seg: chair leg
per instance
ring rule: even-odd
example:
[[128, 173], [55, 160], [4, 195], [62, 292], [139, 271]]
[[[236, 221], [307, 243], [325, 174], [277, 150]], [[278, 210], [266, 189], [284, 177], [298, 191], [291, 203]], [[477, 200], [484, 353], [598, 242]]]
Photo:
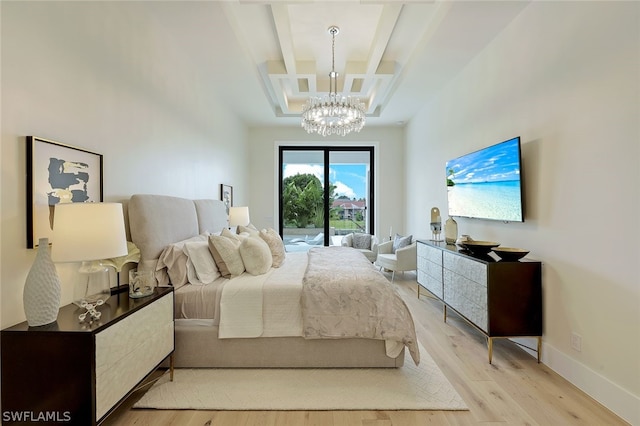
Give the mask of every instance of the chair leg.
[[391, 283], [395, 282], [394, 281], [395, 274], [395, 270], [393, 271], [392, 272], [392, 278]]

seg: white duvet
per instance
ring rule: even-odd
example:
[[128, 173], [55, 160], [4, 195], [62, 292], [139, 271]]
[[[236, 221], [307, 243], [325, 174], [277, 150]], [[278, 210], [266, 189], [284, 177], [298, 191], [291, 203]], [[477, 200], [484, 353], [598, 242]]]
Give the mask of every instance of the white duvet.
[[219, 338], [287, 337], [292, 336], [302, 336], [302, 320], [301, 303], [302, 283], [307, 264], [307, 252], [300, 253], [287, 253], [286, 262], [279, 268], [273, 268], [264, 275], [255, 276], [245, 273], [226, 282], [222, 290], [220, 305]]

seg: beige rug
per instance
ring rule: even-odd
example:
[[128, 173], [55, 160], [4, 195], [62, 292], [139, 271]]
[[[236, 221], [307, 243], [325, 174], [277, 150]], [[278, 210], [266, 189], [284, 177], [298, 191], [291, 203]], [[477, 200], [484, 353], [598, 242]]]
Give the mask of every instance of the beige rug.
[[467, 410], [467, 406], [423, 347], [419, 347], [422, 355], [420, 365], [416, 366], [407, 354], [403, 368], [395, 369], [176, 369], [173, 382], [169, 381], [168, 372], [135, 404], [134, 408], [217, 410]]

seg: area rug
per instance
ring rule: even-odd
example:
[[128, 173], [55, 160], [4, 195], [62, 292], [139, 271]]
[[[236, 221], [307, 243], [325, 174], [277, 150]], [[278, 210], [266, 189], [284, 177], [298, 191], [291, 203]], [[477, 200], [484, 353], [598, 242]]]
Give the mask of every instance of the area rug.
[[421, 361], [417, 367], [408, 355], [403, 367], [396, 369], [175, 369], [174, 381], [170, 383], [168, 373], [162, 376], [142, 397], [133, 408], [216, 410], [436, 410], [467, 410], [467, 406], [424, 348], [420, 347]]

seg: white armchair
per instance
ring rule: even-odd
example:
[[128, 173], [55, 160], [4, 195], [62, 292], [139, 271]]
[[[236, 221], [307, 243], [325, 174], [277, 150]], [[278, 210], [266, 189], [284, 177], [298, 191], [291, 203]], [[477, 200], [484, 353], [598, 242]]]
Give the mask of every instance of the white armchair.
[[413, 241], [410, 245], [401, 248], [392, 253], [393, 247], [393, 241], [386, 241], [378, 245], [378, 252], [375, 264], [380, 267], [380, 269], [384, 268], [392, 271], [392, 283], [394, 279], [396, 271], [406, 271], [417, 270], [417, 242]]
[[357, 249], [362, 253], [373, 263], [377, 259], [378, 247], [378, 239], [373, 235], [358, 233], [352, 233], [343, 237], [341, 243], [342, 246], [353, 247]]

